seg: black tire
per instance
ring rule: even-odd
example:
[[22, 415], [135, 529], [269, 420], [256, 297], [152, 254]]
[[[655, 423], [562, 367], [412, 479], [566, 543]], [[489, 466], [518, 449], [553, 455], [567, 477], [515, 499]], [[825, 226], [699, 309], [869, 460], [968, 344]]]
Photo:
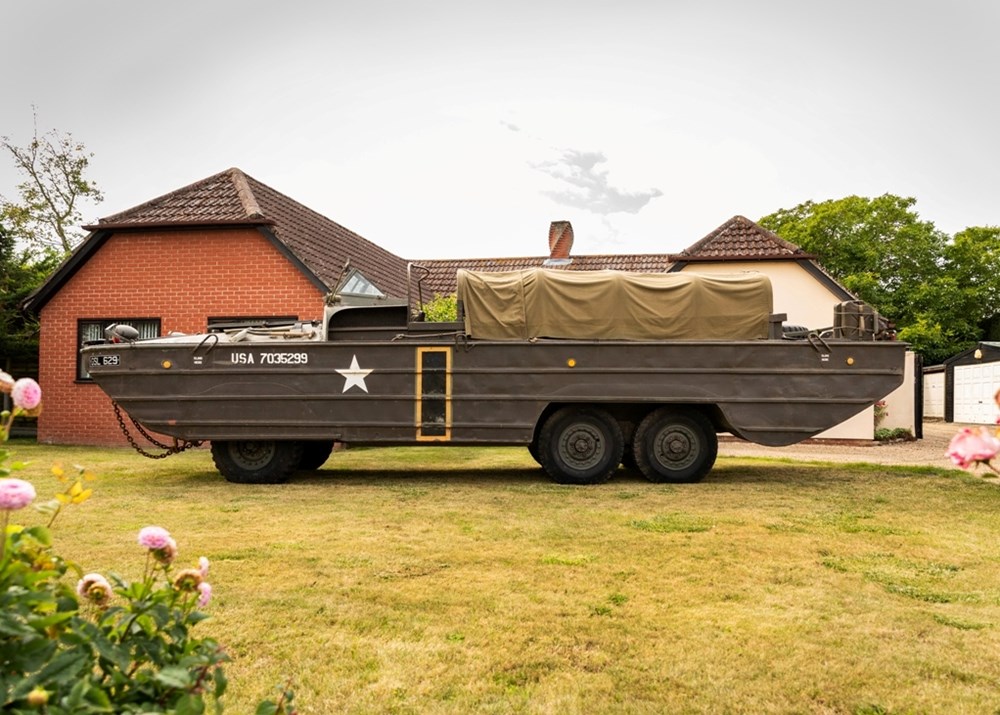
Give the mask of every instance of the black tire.
[[322, 440], [318, 441], [304, 441], [302, 444], [302, 455], [297, 468], [301, 471], [311, 471], [319, 469], [329, 458], [333, 450], [334, 444], [333, 440]]
[[274, 484], [286, 482], [302, 461], [302, 442], [265, 440], [255, 441], [238, 441], [213, 441], [211, 445], [213, 460], [217, 468], [227, 481], [244, 484]]
[[530, 455], [539, 466], [543, 466], [538, 449], [538, 444], [537, 440], [533, 440], [528, 446], [527, 449]]
[[714, 427], [708, 418], [700, 412], [661, 408], [652, 412], [643, 419], [636, 431], [633, 446], [633, 454], [640, 472], [651, 482], [689, 483], [701, 480], [711, 469], [717, 457], [718, 441]]
[[605, 483], [620, 465], [623, 449], [623, 439], [619, 423], [603, 410], [591, 408], [565, 408], [556, 412], [546, 420], [540, 433], [538, 449], [541, 464], [552, 480], [558, 483], [582, 485]]

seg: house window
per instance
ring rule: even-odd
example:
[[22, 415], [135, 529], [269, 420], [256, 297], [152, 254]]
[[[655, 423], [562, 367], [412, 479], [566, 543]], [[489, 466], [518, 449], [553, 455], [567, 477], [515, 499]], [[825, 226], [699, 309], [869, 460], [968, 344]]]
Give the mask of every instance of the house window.
[[[160, 336], [160, 318], [122, 318], [118, 319], [86, 319], [78, 321], [78, 349], [94, 341], [104, 340], [104, 330], [112, 324], [122, 324], [131, 326], [138, 331], [140, 339], [154, 338]], [[77, 380], [90, 381], [90, 376], [78, 350], [77, 357]]]
[[339, 291], [341, 295], [361, 296], [365, 297], [384, 298], [385, 294], [381, 291], [359, 271], [354, 268], [348, 275], [344, 281]]

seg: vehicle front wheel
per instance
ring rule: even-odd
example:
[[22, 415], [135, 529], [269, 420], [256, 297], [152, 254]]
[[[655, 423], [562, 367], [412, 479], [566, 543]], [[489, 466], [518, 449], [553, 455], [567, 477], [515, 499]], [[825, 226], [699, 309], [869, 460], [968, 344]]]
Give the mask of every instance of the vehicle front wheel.
[[604, 410], [591, 408], [564, 408], [554, 413], [545, 423], [540, 433], [538, 448], [539, 460], [550, 477], [557, 483], [582, 485], [603, 483], [610, 478], [621, 462], [623, 450], [623, 439], [619, 423]]
[[264, 440], [254, 441], [234, 440], [236, 441], [213, 441], [211, 445], [213, 460], [217, 468], [227, 481], [244, 484], [274, 484], [286, 482], [301, 462], [303, 446], [301, 442]]
[[710, 420], [699, 412], [661, 408], [647, 415], [636, 430], [633, 446], [633, 455], [638, 468], [649, 481], [658, 482], [686, 483], [699, 481], [710, 471], [716, 459], [718, 447], [717, 435]]

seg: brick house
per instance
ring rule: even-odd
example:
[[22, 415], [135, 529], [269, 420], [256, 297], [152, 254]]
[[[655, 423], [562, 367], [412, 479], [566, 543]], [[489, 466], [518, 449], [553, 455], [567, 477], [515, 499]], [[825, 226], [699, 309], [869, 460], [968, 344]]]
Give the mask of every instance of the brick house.
[[363, 299], [380, 293], [405, 297], [406, 261], [233, 168], [85, 227], [91, 233], [46, 282], [26, 300], [25, 307], [41, 317], [39, 378], [45, 393], [45, 408], [37, 423], [40, 442], [110, 445], [125, 443], [106, 395], [91, 381], [78, 358], [78, 349], [86, 340], [99, 338], [110, 323], [126, 322], [137, 328], [143, 337], [179, 332], [202, 332], [212, 323], [234, 320], [280, 318], [312, 319], [321, 314], [323, 297], [341, 282]]
[[[125, 443], [107, 397], [89, 378], [77, 352], [86, 341], [100, 338], [108, 324], [126, 322], [148, 337], [175, 332], [196, 333], [223, 322], [319, 318], [323, 296], [339, 287], [346, 300], [367, 301], [383, 298], [407, 299], [407, 262], [234, 168], [99, 221], [81, 244], [24, 305], [41, 319], [40, 380], [45, 392], [45, 409], [38, 422], [38, 440], [47, 443], [116, 445]], [[545, 266], [568, 270], [622, 270], [648, 272], [754, 270], [771, 276], [777, 310], [789, 312], [789, 320], [813, 327], [828, 326], [834, 303], [853, 297], [821, 269], [813, 257], [739, 215], [680, 254], [572, 255], [573, 231], [569, 222], [555, 221], [549, 228], [549, 254], [535, 257], [419, 261], [428, 273], [422, 283], [424, 300], [454, 292], [457, 268], [493, 271]], [[871, 438], [871, 419], [865, 418], [838, 437]]]

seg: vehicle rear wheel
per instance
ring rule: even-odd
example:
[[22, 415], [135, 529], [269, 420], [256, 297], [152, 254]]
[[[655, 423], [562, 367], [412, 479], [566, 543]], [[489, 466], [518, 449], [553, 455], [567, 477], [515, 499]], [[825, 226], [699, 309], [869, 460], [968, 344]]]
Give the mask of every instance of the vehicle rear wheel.
[[608, 480], [620, 464], [623, 451], [623, 439], [619, 423], [604, 410], [591, 408], [565, 408], [556, 412], [545, 422], [539, 437], [538, 451], [541, 464], [554, 482], [565, 484], [598, 484]]
[[256, 441], [234, 440], [236, 441], [213, 441], [211, 445], [213, 460], [217, 468], [227, 481], [245, 484], [273, 484], [286, 482], [301, 462], [303, 446], [301, 442], [264, 440]]
[[302, 444], [302, 455], [297, 468], [301, 471], [310, 471], [319, 469], [329, 458], [333, 450], [334, 444], [333, 440], [320, 440], [316, 441], [304, 441]]
[[633, 445], [633, 453], [638, 468], [649, 481], [658, 482], [686, 483], [699, 481], [710, 471], [716, 459], [718, 447], [717, 435], [709, 419], [699, 412], [660, 408], [647, 415], [637, 428]]

